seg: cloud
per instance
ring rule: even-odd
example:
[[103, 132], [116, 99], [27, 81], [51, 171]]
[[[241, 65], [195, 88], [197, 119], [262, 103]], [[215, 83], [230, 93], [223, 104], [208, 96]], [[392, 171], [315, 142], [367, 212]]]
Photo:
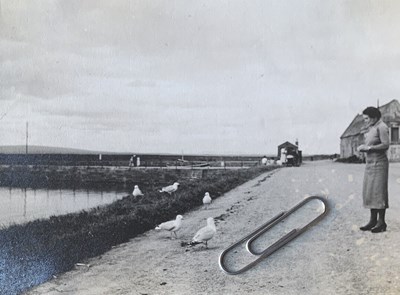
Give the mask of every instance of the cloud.
[[181, 150], [249, 153], [275, 151], [277, 145], [287, 140], [294, 141], [296, 137], [309, 152], [337, 152], [340, 135], [358, 112], [366, 105], [375, 105], [378, 98], [383, 103], [397, 97], [399, 91], [400, 61], [399, 20], [395, 13], [400, 5], [397, 1], [272, 1], [173, 1], [163, 2], [153, 1], [97, 0], [79, 1], [47, 0], [36, 3], [24, 0], [1, 2], [0, 51], [0, 101], [5, 109], [18, 100], [1, 122], [0, 129], [5, 142], [14, 142], [18, 136], [5, 130], [6, 126], [19, 126], [20, 122], [29, 120], [35, 144], [50, 143], [71, 147], [99, 149], [98, 145], [111, 150], [125, 150], [171, 152]]

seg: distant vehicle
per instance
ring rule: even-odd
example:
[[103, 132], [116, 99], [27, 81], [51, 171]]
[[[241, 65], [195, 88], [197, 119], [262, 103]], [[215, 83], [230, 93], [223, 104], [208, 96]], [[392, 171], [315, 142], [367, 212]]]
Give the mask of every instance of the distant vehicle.
[[299, 156], [297, 152], [293, 151], [290, 152], [289, 151], [286, 157], [286, 166], [296, 166], [296, 167], [300, 166]]

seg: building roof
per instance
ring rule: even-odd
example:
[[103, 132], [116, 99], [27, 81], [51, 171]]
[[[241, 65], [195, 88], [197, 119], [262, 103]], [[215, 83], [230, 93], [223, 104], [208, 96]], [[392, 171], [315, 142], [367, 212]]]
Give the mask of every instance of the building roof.
[[[382, 119], [385, 123], [390, 122], [400, 122], [400, 103], [395, 99], [390, 102], [386, 104], [379, 107], [382, 115]], [[357, 114], [353, 120], [341, 136], [340, 138], [355, 136], [363, 133], [366, 129], [364, 125], [363, 118], [362, 114]]]
[[361, 132], [364, 128], [364, 122], [362, 114], [357, 114], [353, 120], [347, 128], [340, 138], [342, 138], [354, 136], [360, 134]]
[[278, 148], [285, 147], [289, 146], [294, 148], [298, 148], [299, 147], [287, 141], [283, 143], [278, 146]]

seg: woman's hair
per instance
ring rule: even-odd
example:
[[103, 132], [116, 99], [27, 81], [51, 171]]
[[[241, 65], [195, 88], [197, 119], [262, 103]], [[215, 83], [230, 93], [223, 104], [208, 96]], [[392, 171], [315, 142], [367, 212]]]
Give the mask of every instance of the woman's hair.
[[363, 112], [363, 114], [369, 116], [371, 118], [375, 118], [379, 120], [381, 117], [381, 113], [378, 108], [372, 107], [367, 107]]

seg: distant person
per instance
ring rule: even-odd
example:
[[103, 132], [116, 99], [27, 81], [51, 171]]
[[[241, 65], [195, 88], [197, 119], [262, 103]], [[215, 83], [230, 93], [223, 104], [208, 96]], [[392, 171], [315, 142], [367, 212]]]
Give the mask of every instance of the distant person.
[[364, 231], [370, 230], [374, 233], [385, 232], [388, 225], [385, 222], [385, 213], [388, 206], [388, 171], [389, 165], [386, 153], [389, 147], [389, 131], [388, 127], [381, 119], [381, 112], [376, 107], [367, 107], [363, 112], [363, 116], [364, 122], [368, 128], [368, 132], [364, 135], [365, 139], [365, 143], [357, 148], [358, 151], [366, 154], [366, 165], [363, 183], [363, 207], [370, 209], [370, 222], [364, 226], [359, 228]]
[[132, 155], [129, 161], [129, 167], [135, 167], [136, 161], [136, 155]]
[[287, 150], [284, 148], [282, 148], [281, 151], [280, 160], [282, 164], [286, 163], [286, 158]]
[[265, 156], [264, 156], [261, 161], [262, 166], [263, 165], [267, 165], [268, 161], [267, 157]]
[[140, 156], [136, 156], [136, 167], [139, 167], [141, 165], [140, 160]]

